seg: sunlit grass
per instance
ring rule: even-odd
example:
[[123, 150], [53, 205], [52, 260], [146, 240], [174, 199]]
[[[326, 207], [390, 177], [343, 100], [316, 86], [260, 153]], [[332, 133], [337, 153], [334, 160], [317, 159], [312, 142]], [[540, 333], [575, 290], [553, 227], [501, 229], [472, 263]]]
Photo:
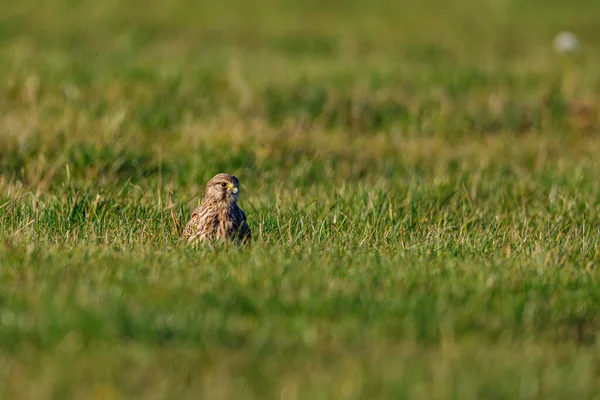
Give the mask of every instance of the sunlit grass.
[[[598, 353], [600, 234], [600, 121], [597, 4], [589, 1], [577, 6], [537, 1], [521, 2], [398, 3], [349, 1], [305, 4], [277, 1], [211, 3], [199, 2], [69, 2], [50, 0], [42, 6], [27, 1], [13, 2], [0, 14], [0, 398], [438, 398], [592, 398], [598, 390]], [[207, 179], [219, 172], [235, 173], [241, 180], [240, 202], [256, 238], [251, 248], [193, 249], [178, 241], [178, 231], [201, 196]], [[582, 51], [566, 64], [552, 52], [552, 37], [564, 28], [578, 33]]]

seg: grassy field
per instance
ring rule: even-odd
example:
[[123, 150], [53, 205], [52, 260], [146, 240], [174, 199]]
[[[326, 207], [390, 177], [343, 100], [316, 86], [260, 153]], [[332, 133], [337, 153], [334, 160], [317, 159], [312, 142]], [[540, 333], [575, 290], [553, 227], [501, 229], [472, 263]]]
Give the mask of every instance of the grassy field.
[[[600, 36], [600, 2], [593, 0], [340, 1], [227, 0], [223, 2], [139, 0], [7, 0], [0, 11], [0, 398], [5, 399], [534, 399], [600, 399]], [[177, 223], [183, 225], [201, 196], [207, 179], [220, 171], [238, 175], [242, 186], [240, 200], [256, 239], [251, 249], [191, 249], [180, 243], [169, 209], [169, 193], [173, 191]], [[581, 40], [580, 54], [562, 58], [552, 50], [552, 37], [561, 30], [573, 30]]]

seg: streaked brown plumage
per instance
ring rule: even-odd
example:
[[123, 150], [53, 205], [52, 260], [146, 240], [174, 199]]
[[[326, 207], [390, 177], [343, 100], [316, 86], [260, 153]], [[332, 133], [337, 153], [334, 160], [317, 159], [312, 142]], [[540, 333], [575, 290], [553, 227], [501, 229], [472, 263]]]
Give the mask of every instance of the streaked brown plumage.
[[211, 241], [218, 240], [233, 241], [239, 244], [248, 243], [251, 239], [251, 231], [247, 223], [245, 212], [236, 204], [239, 192], [239, 178], [229, 174], [221, 173], [216, 175], [207, 183], [204, 199], [200, 205], [193, 210], [190, 220], [183, 230], [182, 237], [187, 239], [188, 243], [200, 241]]

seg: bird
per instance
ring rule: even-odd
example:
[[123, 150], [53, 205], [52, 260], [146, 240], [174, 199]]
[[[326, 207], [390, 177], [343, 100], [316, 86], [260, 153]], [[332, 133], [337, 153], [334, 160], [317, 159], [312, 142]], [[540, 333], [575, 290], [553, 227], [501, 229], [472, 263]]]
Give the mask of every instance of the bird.
[[209, 180], [206, 186], [204, 199], [201, 204], [192, 211], [191, 218], [184, 228], [182, 234], [182, 238], [186, 239], [188, 243], [209, 242], [223, 241], [228, 242], [233, 242], [239, 245], [248, 244], [252, 239], [252, 234], [244, 211], [237, 205], [240, 183], [236, 176], [225, 173], [219, 173]]

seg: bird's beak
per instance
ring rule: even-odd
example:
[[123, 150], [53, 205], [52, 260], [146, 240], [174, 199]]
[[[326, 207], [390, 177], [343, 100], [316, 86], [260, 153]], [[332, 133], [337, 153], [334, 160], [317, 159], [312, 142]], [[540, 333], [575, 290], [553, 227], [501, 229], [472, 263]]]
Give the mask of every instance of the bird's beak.
[[237, 187], [233, 186], [232, 187], [231, 185], [230, 190], [233, 194], [238, 194], [239, 190]]

